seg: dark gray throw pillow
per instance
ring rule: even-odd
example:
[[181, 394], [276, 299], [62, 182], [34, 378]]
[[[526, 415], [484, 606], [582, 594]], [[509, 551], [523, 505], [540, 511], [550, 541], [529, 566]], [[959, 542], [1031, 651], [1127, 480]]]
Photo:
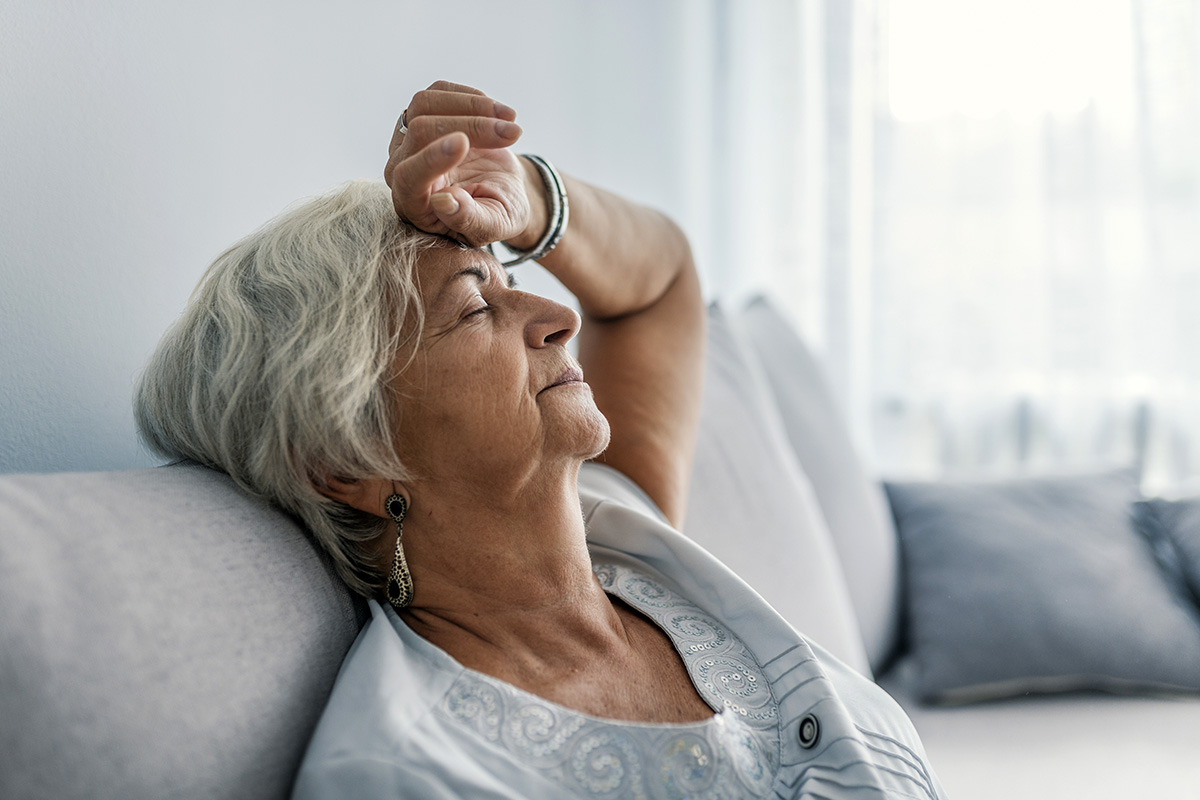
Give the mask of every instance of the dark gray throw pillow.
[[1200, 605], [1200, 498], [1172, 501], [1156, 498], [1137, 503], [1137, 518], [1143, 532], [1155, 547], [1161, 564], [1178, 582], [1188, 590], [1196, 603]]
[[1165, 580], [1148, 542], [1134, 528], [1130, 511], [1138, 491], [1132, 472], [1124, 471], [1093, 476], [1028, 479], [986, 483], [896, 483], [886, 486], [900, 535], [906, 587], [907, 630], [919, 697], [929, 702], [962, 703], [1032, 692], [1081, 690], [1200, 690], [1200, 618], [1192, 604]]

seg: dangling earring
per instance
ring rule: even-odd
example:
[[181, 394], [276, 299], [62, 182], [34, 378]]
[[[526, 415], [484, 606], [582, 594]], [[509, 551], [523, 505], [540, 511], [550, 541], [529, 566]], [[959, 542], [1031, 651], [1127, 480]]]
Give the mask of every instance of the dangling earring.
[[386, 587], [386, 595], [389, 602], [397, 611], [411, 604], [414, 592], [412, 580], [402, 545], [403, 523], [407, 513], [407, 502], [404, 497], [397, 493], [393, 493], [385, 500], [385, 509], [397, 525], [397, 539], [393, 563]]

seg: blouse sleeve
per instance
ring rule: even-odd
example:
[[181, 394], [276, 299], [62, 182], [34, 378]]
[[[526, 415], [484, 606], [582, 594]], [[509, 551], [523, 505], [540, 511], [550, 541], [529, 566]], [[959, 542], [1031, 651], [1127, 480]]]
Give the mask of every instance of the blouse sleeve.
[[297, 777], [292, 796], [293, 800], [323, 800], [336, 797], [352, 797], [358, 800], [400, 800], [404, 798], [440, 800], [455, 800], [458, 796], [446, 783], [431, 780], [431, 774], [406, 768], [404, 764], [381, 759], [351, 755], [345, 757], [306, 762]]
[[465, 797], [510, 800], [512, 793], [494, 785], [496, 779], [491, 776], [479, 781], [480, 776], [474, 774], [480, 767], [473, 763], [460, 763], [458, 769], [442, 764], [423, 764], [419, 766], [404, 762], [369, 756], [349, 755], [306, 762], [298, 775], [291, 800], [328, 800], [332, 798], [353, 798], [357, 800], [460, 800]]

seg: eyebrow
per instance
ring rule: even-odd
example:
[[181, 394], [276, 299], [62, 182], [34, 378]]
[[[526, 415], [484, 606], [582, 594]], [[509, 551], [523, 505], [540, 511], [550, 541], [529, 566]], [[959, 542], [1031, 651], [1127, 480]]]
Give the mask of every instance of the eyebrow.
[[[447, 290], [454, 282], [464, 277], [474, 277], [481, 286], [487, 283], [490, 275], [480, 265], [471, 265], [460, 270], [449, 276], [440, 289], [433, 304], [440, 305]], [[512, 271], [506, 271], [508, 289], [515, 289], [517, 284], [516, 277]]]
[[455, 282], [464, 277], [474, 277], [481, 286], [487, 281], [487, 275], [480, 266], [472, 265], [456, 272], [449, 276], [443, 284], [434, 301], [434, 305], [441, 305], [444, 300], [447, 291]]

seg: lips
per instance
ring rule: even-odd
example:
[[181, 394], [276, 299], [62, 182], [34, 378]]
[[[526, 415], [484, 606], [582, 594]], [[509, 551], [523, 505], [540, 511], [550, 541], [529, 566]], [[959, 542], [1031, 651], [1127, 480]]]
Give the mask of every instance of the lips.
[[583, 374], [581, 370], [575, 366], [564, 371], [555, 382], [546, 387], [542, 391], [559, 386], [575, 383], [583, 383]]

